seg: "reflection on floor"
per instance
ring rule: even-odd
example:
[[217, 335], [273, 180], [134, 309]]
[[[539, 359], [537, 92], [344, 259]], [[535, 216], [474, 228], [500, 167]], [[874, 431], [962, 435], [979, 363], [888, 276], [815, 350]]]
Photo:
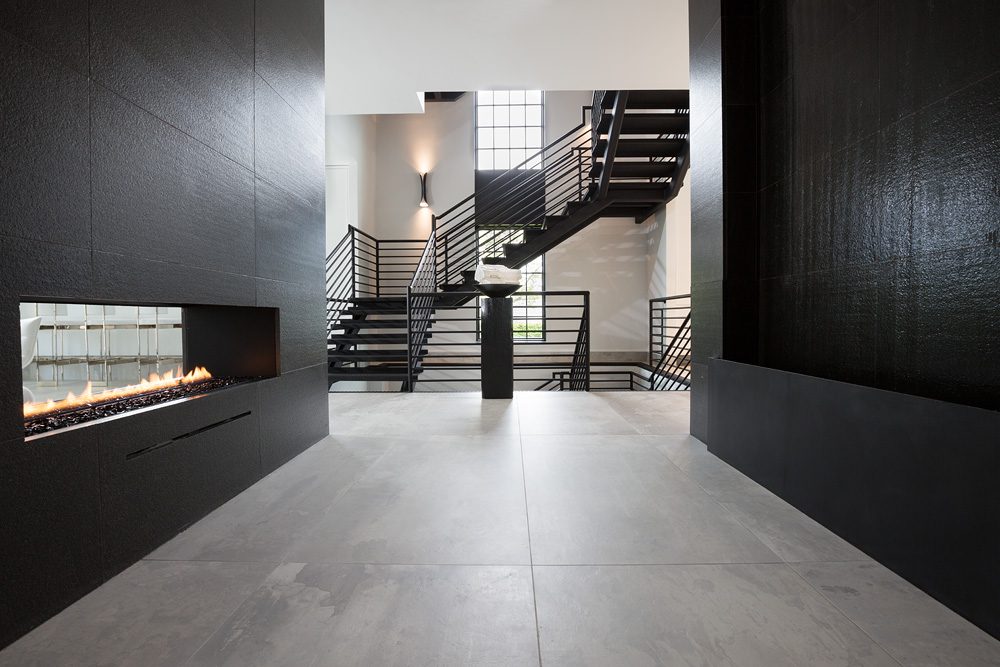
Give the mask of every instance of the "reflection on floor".
[[332, 435], [0, 654], [1, 665], [602, 665], [945, 665], [1000, 665], [1000, 644], [708, 453], [703, 445], [687, 435], [687, 393], [518, 393], [513, 401], [482, 401], [473, 394], [342, 394], [330, 396]]

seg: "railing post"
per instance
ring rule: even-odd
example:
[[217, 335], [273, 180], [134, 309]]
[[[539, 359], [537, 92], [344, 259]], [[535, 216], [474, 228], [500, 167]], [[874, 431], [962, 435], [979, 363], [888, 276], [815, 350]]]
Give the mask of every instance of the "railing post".
[[412, 319], [411, 315], [412, 307], [412, 288], [407, 285], [406, 298], [406, 349], [407, 371], [407, 391], [412, 393], [414, 384], [412, 345]]
[[351, 295], [352, 299], [357, 297], [357, 281], [356, 238], [355, 227], [349, 226], [351, 250]]
[[377, 297], [381, 296], [380, 289], [380, 246], [381, 242], [379, 239], [375, 239], [375, 296]]
[[649, 344], [648, 362], [652, 367], [654, 364], [653, 337], [653, 305], [654, 301], [650, 298], [649, 303], [649, 319], [648, 317], [649, 325], [649, 336], [648, 340]]
[[586, 333], [585, 346], [586, 357], [585, 372], [585, 391], [590, 392], [590, 371], [591, 365], [590, 342], [590, 316], [589, 303], [590, 291], [584, 292], [584, 309]]
[[[437, 242], [437, 216], [432, 214], [431, 223], [431, 233], [429, 237], [428, 243], [434, 242], [435, 254], [435, 260], [433, 263], [433, 270], [435, 291], [437, 290], [438, 282], [438, 276], [436, 256]], [[447, 252], [447, 242], [445, 242], [444, 255], [444, 274], [446, 280], [447, 278], [448, 261]]]

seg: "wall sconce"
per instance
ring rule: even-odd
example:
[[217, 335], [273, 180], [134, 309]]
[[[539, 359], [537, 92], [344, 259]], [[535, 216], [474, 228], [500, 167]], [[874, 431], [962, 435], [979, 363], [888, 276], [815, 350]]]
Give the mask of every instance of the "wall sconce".
[[420, 178], [421, 196], [419, 204], [419, 208], [427, 208], [429, 205], [427, 199], [427, 175], [429, 175], [425, 172], [419, 174]]

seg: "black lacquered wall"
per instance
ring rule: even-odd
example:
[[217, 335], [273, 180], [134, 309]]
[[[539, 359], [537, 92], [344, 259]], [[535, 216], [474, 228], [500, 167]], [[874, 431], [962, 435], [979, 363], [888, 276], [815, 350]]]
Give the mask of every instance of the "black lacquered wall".
[[1000, 410], [1000, 366], [995, 355], [1000, 322], [1000, 93], [1000, 5], [969, 1], [936, 3], [895, 0], [820, 3], [761, 0], [759, 47], [762, 70], [760, 293], [761, 305], [760, 363], [775, 368]]
[[[228, 2], [90, 0], [78, 2], [11, 2], [0, 9], [0, 290], [0, 523], [5, 527], [0, 552], [8, 573], [0, 582], [0, 645], [5, 644], [328, 433], [323, 312], [324, 180], [323, 3], [319, 0], [251, 0]], [[129, 417], [112, 428], [86, 428], [52, 438], [45, 447], [25, 444], [21, 436], [18, 301], [33, 299], [123, 303], [258, 306], [279, 309], [280, 376], [129, 424]], [[137, 467], [121, 464], [118, 454], [149, 438], [167, 440], [228, 419], [230, 412], [246, 416], [163, 451], [163, 458], [143, 457]]]

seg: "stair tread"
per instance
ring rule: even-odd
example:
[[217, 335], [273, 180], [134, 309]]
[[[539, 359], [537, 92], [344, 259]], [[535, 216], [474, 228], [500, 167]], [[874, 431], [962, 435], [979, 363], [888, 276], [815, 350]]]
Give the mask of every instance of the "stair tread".
[[[407, 336], [405, 333], [393, 334], [351, 333], [353, 334], [330, 334], [328, 337], [328, 343], [340, 343], [351, 342], [377, 344], [390, 344], [394, 343], [407, 344]], [[425, 337], [431, 337], [432, 333], [427, 333]]]
[[[623, 119], [622, 134], [687, 134], [689, 130], [689, 115], [685, 113], [626, 113]], [[612, 114], [604, 114], [598, 126], [598, 132], [605, 134], [610, 130], [612, 119]]]
[[[640, 162], [614, 161], [612, 168], [611, 178], [667, 178], [675, 173], [677, 166], [675, 162]], [[596, 162], [590, 173], [592, 178], [598, 178], [604, 166], [604, 162]]]
[[400, 328], [405, 329], [408, 322], [404, 319], [382, 320], [362, 319], [356, 320], [346, 319], [338, 322], [330, 327], [333, 329], [365, 329], [376, 328], [380, 329], [391, 328]]
[[[360, 368], [348, 368], [332, 369], [328, 371], [328, 379], [333, 380], [365, 380], [375, 378], [379, 380], [399, 380], [404, 381], [408, 379], [409, 375], [405, 366], [369, 366]], [[419, 367], [413, 371], [415, 375], [419, 375], [422, 371]]]
[[[332, 350], [326, 355], [328, 359], [366, 361], [373, 359], [378, 359], [384, 361], [407, 361], [406, 348], [396, 350], [346, 350], [339, 352]], [[427, 350], [421, 350], [419, 356], [427, 355]]]
[[[616, 157], [676, 157], [681, 155], [687, 142], [683, 139], [633, 139], [623, 138], [618, 141], [616, 153]], [[602, 139], [594, 144], [593, 155], [598, 156], [603, 156], [607, 148], [607, 139]]]

